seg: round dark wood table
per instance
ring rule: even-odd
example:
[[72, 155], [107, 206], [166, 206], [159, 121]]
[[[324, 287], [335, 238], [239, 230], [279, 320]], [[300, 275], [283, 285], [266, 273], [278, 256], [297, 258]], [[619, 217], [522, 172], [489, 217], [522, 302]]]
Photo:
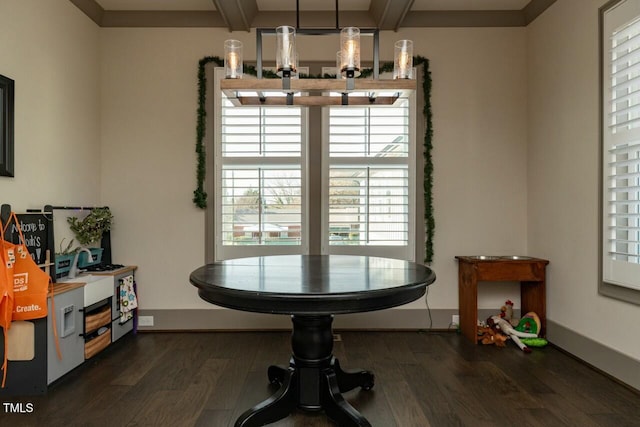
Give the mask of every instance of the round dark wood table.
[[333, 315], [380, 310], [406, 304], [423, 296], [427, 286], [435, 281], [435, 275], [431, 269], [420, 264], [400, 260], [376, 257], [337, 255], [287, 255], [235, 259], [209, 264], [192, 271], [189, 281], [197, 287], [200, 298], [216, 305], [244, 311], [291, 315], [293, 326], [291, 343], [292, 356], [287, 367], [270, 366], [267, 371], [269, 382], [281, 386], [273, 396], [243, 413], [235, 423], [236, 427], [262, 426], [286, 417], [297, 408], [310, 411], [324, 410], [326, 415], [340, 426], [370, 426], [371, 424], [342, 397], [342, 393], [358, 387], [369, 391], [374, 385], [374, 375], [369, 370], [343, 370], [333, 354], [333, 338], [332, 327]]

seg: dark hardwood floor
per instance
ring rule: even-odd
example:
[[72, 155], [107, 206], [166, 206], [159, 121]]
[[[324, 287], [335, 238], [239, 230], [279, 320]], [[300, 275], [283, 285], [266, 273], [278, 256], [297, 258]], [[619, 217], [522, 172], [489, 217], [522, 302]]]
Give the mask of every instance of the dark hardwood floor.
[[[455, 333], [385, 332], [338, 332], [343, 340], [335, 343], [334, 353], [344, 367], [371, 369], [376, 375], [376, 386], [370, 391], [353, 390], [344, 395], [375, 427], [441, 426], [640, 426], [640, 394], [630, 390], [552, 347], [537, 349], [527, 356], [513, 345], [503, 348], [472, 345]], [[266, 369], [269, 364], [284, 364], [289, 358], [289, 334], [285, 332], [228, 332], [224, 333], [144, 333], [126, 337], [52, 385], [46, 395], [18, 398], [2, 398], [3, 402], [33, 403], [33, 413], [8, 414], [0, 410], [0, 425], [13, 426], [215, 426], [230, 426], [240, 413], [272, 394], [273, 389], [267, 382]], [[334, 425], [322, 414], [297, 413], [273, 426], [330, 426]]]

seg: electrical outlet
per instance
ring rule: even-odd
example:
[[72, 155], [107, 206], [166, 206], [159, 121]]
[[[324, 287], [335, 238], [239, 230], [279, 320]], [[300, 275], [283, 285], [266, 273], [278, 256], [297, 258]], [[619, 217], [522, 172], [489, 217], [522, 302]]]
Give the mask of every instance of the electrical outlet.
[[152, 316], [139, 316], [138, 319], [138, 326], [154, 326], [154, 317]]
[[451, 320], [452, 325], [459, 325], [460, 321], [459, 315], [455, 314], [457, 315], [452, 315], [452, 322]]

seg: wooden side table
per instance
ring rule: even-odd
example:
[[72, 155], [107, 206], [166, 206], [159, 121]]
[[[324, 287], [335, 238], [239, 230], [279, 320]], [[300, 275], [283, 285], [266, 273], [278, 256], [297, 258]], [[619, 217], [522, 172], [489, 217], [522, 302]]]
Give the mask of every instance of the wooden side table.
[[520, 281], [521, 301], [521, 313], [534, 312], [539, 316], [541, 323], [541, 337], [546, 332], [546, 266], [550, 261], [542, 259], [529, 257], [501, 256], [456, 256], [459, 266], [459, 305], [460, 327], [462, 334], [476, 344], [477, 339], [477, 324], [478, 318], [477, 293], [479, 281]]

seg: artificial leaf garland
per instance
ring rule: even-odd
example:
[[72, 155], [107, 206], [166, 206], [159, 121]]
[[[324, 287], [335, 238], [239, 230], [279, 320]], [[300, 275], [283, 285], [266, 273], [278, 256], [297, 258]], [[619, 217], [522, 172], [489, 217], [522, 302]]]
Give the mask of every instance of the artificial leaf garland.
[[[435, 225], [433, 210], [433, 176], [432, 147], [433, 130], [432, 126], [431, 93], [432, 84], [429, 60], [421, 56], [415, 56], [414, 65], [423, 65], [423, 88], [425, 105], [423, 111], [425, 119], [424, 152], [424, 194], [426, 235], [425, 248], [425, 262], [430, 264], [433, 260], [433, 244]], [[224, 66], [224, 61], [216, 56], [206, 56], [199, 61], [198, 72], [198, 101], [196, 137], [197, 167], [196, 171], [197, 179], [197, 187], [194, 191], [193, 202], [200, 208], [207, 208], [207, 194], [204, 190], [205, 168], [206, 163], [204, 141], [206, 112], [205, 108], [206, 96], [206, 81], [205, 66], [209, 63], [214, 63], [218, 66]], [[244, 74], [257, 75], [256, 68], [249, 65], [244, 65], [243, 70]], [[393, 71], [393, 63], [384, 63], [380, 68], [380, 73]], [[300, 78], [335, 78], [335, 75], [300, 75]], [[263, 78], [277, 78], [276, 74], [269, 70], [263, 70]], [[372, 68], [362, 70], [360, 78], [365, 78], [374, 73]]]

